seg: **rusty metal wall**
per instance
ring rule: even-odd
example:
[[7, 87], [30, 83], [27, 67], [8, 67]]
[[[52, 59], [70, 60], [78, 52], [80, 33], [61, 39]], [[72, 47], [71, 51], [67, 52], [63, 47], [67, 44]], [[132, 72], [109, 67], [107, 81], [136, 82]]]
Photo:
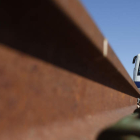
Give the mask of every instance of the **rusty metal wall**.
[[136, 106], [136, 97], [139, 97], [139, 92], [132, 80], [114, 53], [109, 45], [105, 46], [108, 48], [106, 54], [104, 54], [104, 45], [105, 39], [79, 2], [75, 0], [47, 0], [36, 1], [28, 0], [20, 1], [12, 0], [14, 1], [3, 2], [0, 6], [0, 44], [0, 128], [0, 139], [9, 140], [20, 140], [25, 139], [30, 140], [43, 139], [52, 140], [65, 139], [69, 140], [73, 139], [78, 140], [91, 140], [96, 138], [96, 136], [102, 128], [116, 121], [120, 118], [128, 114], [132, 113]]

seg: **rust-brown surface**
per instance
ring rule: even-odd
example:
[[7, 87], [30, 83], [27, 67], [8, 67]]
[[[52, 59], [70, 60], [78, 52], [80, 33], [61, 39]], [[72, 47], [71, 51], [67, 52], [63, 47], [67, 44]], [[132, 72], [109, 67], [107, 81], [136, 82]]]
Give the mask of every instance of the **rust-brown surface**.
[[65, 139], [69, 140], [73, 139], [78, 140], [90, 140], [94, 139], [100, 130], [104, 127], [116, 121], [120, 118], [128, 114], [132, 113], [136, 105], [136, 97], [139, 97], [139, 93], [135, 85], [110, 47], [109, 47], [107, 56], [103, 57], [103, 42], [104, 38], [78, 1], [72, 0], [37, 1], [35, 2], [30, 0], [28, 1], [24, 0], [22, 3], [15, 0], [0, 4], [0, 19], [1, 23], [0, 30], [0, 99], [0, 139], [9, 140], [34, 140], [38, 139], [47, 140], [60, 140]]
[[[121, 92], [101, 84], [78, 75], [55, 66], [49, 63], [41, 61], [23, 54], [19, 52], [14, 51], [2, 45], [0, 47], [0, 57], [1, 55], [0, 64], [0, 87], [1, 91], [0, 96], [0, 114], [1, 112], [0, 121], [0, 134], [1, 139], [20, 139], [50, 139], [57, 139], [59, 133], [60, 139], [71, 135], [68, 139], [74, 138], [80, 140], [81, 136], [88, 138], [89, 134], [95, 137], [97, 132], [103, 127], [118, 119], [127, 114], [131, 113], [136, 106], [136, 102], [135, 98], [133, 98]], [[93, 117], [91, 125], [85, 123], [85, 118], [89, 116]], [[125, 107], [133, 105], [135, 105], [128, 110], [122, 109], [121, 114], [117, 109]], [[85, 133], [81, 134], [80, 131], [84, 131], [84, 129], [81, 130], [81, 124], [85, 129]], [[115, 112], [107, 115], [107, 111], [111, 112], [111, 110]], [[70, 132], [66, 132], [63, 129], [66, 127]], [[77, 120], [80, 120], [78, 128]], [[91, 131], [87, 133], [87, 129], [91, 129]], [[117, 117], [116, 114], [120, 114]], [[65, 133], [63, 135], [63, 130]], [[94, 116], [98, 115], [98, 117]], [[60, 127], [62, 131], [60, 131]], [[96, 127], [96, 131], [94, 130]], [[75, 130], [75, 132], [71, 130]]]
[[[101, 53], [103, 53], [104, 48], [103, 45], [104, 39], [105, 39], [97, 27], [88, 14], [83, 7], [79, 2], [78, 0], [53, 0], [57, 6], [59, 6], [61, 10], [62, 11], [72, 20], [77, 27], [78, 28], [82, 31], [91, 42], [96, 45], [96, 46]], [[137, 92], [139, 92], [134, 83], [130, 77], [121, 63], [108, 43], [108, 55], [106, 56], [107, 58], [110, 62], [116, 68], [116, 72], [119, 72], [127, 81], [128, 82], [135, 88]]]

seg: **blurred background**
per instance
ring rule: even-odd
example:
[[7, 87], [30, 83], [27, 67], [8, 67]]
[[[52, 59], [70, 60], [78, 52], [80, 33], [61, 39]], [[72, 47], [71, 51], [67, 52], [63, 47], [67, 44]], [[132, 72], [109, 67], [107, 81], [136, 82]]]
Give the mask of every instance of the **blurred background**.
[[140, 1], [138, 0], [133, 1], [131, 0], [104, 0], [80, 0], [87, 11], [91, 17], [96, 23], [99, 28], [103, 34], [108, 40], [111, 46], [131, 77], [132, 79], [133, 77], [133, 70], [134, 66], [132, 62], [133, 57], [139, 53], [140, 53], [140, 5]]

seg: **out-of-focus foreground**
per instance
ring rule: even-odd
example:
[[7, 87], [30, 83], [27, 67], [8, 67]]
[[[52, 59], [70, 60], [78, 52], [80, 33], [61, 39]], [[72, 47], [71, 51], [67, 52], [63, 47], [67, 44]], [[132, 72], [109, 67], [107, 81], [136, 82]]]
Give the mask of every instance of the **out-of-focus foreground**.
[[29, 0], [19, 1], [15, 0], [1, 2], [0, 7], [0, 92], [0, 139], [7, 140], [65, 140], [94, 140], [101, 129], [116, 121], [126, 115], [131, 113], [136, 107], [136, 98], [139, 97], [139, 91], [115, 54], [111, 48], [108, 42], [103, 36], [82, 6], [77, 0], [36, 0], [38, 1]]

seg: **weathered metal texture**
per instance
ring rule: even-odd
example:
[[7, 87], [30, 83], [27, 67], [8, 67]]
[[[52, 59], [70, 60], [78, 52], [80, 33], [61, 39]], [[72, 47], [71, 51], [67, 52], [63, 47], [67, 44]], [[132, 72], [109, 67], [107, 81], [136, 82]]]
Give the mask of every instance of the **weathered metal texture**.
[[[33, 140], [40, 139], [62, 139], [67, 138], [68, 140], [72, 139], [80, 140], [82, 136], [84, 140], [85, 139], [93, 139], [97, 134], [103, 127], [128, 114], [132, 113], [136, 106], [136, 100], [128, 95], [109, 87], [97, 82], [78, 75], [55, 66], [46, 62], [41, 61], [16, 51], [11, 50], [5, 46], [1, 45], [0, 48], [0, 90], [1, 88], [0, 97], [0, 139], [12, 140], [21, 139]], [[122, 107], [134, 105], [134, 106], [128, 108], [128, 110]], [[91, 123], [87, 121], [86, 122], [86, 118], [91, 118]], [[85, 129], [85, 132], [81, 134], [81, 130], [83, 132]]]
[[[72, 0], [59, 0], [47, 1], [43, 0], [39, 1], [25, 0], [21, 2], [14, 0], [5, 3], [1, 3], [0, 8], [0, 31], [0, 43], [1, 41], [0, 50], [0, 139], [9, 140], [27, 139], [32, 140], [40, 139], [45, 140], [67, 139], [68, 140], [74, 139], [79, 140], [84, 139], [93, 139], [103, 127], [132, 112], [136, 104], [136, 97], [139, 97], [139, 93], [135, 85], [114, 53], [110, 47], [108, 47], [107, 56], [103, 56], [103, 46], [104, 38], [78, 1]], [[85, 120], [87, 118], [91, 118], [91, 123]]]

